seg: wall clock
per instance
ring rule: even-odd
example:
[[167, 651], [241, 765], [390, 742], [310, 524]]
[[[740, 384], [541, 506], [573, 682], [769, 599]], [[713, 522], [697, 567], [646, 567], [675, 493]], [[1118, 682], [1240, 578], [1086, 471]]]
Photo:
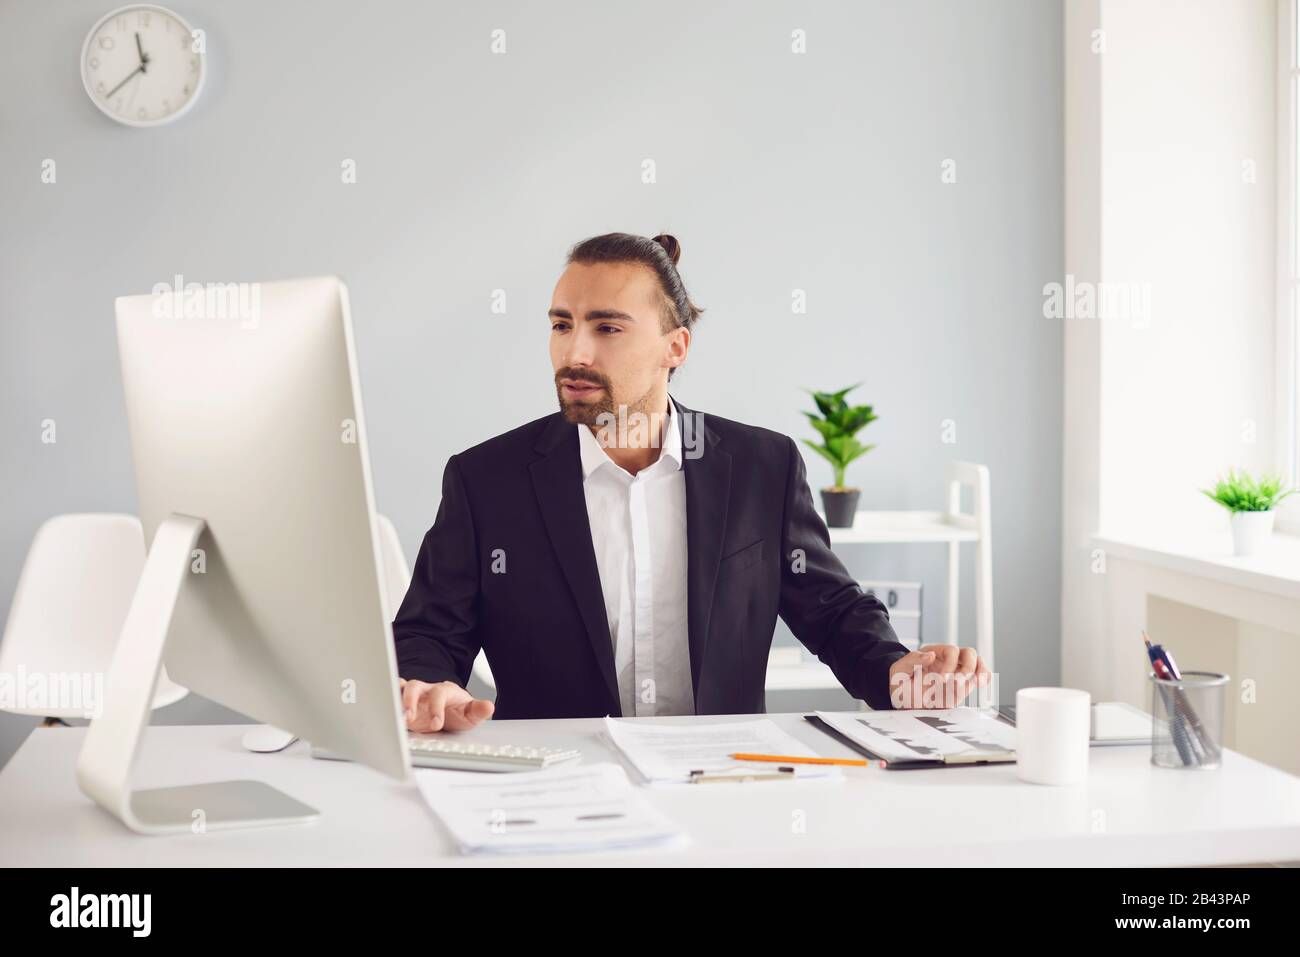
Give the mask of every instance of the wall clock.
[[131, 4], [106, 13], [88, 32], [82, 48], [81, 69], [84, 88], [96, 106], [110, 118], [132, 127], [152, 127], [178, 119], [192, 107], [202, 89], [206, 72], [206, 54], [197, 50], [192, 28], [179, 15], [159, 5]]

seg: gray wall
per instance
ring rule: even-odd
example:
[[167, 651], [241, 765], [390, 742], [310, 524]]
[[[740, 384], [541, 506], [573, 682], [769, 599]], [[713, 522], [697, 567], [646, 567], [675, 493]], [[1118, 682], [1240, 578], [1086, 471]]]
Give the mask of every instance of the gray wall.
[[[396, 521], [409, 557], [436, 511], [447, 456], [555, 408], [544, 314], [568, 244], [599, 231], [674, 232], [684, 243], [683, 276], [705, 315], [672, 392], [692, 407], [806, 437], [804, 386], [829, 390], [864, 380], [854, 398], [874, 404], [880, 417], [862, 436], [880, 446], [849, 469], [869, 508], [939, 508], [944, 464], [955, 457], [986, 463], [992, 471], [997, 645], [1004, 689], [1058, 680], [1062, 330], [1041, 316], [1041, 288], [1062, 270], [1062, 115], [1061, 6], [1041, 1], [775, 3], [338, 3], [177, 0], [177, 11], [208, 32], [211, 80], [194, 112], [168, 128], [133, 131], [102, 117], [81, 91], [77, 59], [83, 37], [109, 0], [9, 0], [0, 7], [0, 35], [11, 40], [0, 69], [0, 427], [0, 602], [6, 611], [28, 543], [41, 520], [63, 511], [136, 509], [112, 318], [112, 299], [182, 274], [189, 281], [231, 282], [337, 272], [350, 283], [379, 507]], [[881, 547], [843, 553], [856, 575], [924, 580], [931, 638], [942, 637], [942, 549]], [[238, 718], [193, 698], [159, 718], [189, 722]], [[834, 695], [772, 696], [771, 710], [849, 704]], [[0, 762], [34, 722], [0, 715]], [[829, 483], [829, 467], [807, 452], [812, 488]], [[792, 289], [807, 289], [808, 314], [791, 315]], [[492, 29], [507, 30], [507, 54], [488, 52]], [[642, 159], [657, 161], [658, 183], [640, 183]], [[807, 54], [789, 52], [794, 28], [807, 30]], [[44, 418], [57, 420], [57, 444], [39, 441]], [[508, 292], [508, 314], [489, 311], [496, 288]], [[343, 160], [357, 161], [357, 184], [340, 183]], [[957, 184], [941, 183], [941, 162], [956, 159]], [[57, 161], [57, 184], [41, 183], [41, 162]], [[942, 420], [956, 421], [958, 443], [941, 443]]]

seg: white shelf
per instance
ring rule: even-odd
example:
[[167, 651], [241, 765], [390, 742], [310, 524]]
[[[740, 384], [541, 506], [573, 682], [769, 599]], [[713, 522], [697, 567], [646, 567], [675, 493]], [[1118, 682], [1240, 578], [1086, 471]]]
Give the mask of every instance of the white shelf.
[[[974, 542], [979, 540], [979, 531], [971, 524], [959, 524], [944, 512], [930, 511], [857, 511], [853, 528], [829, 528], [831, 544], [884, 543], [935, 543]], [[824, 512], [818, 513], [825, 520]]]
[[[975, 589], [975, 649], [990, 670], [995, 670], [993, 651], [991, 510], [988, 468], [974, 463], [954, 461], [948, 463], [944, 483], [946, 508], [941, 511], [857, 511], [851, 528], [827, 528], [831, 547], [865, 544], [940, 544], [946, 546], [946, 627], [943, 632], [947, 644], [958, 644], [961, 543], [974, 543]], [[963, 498], [970, 498], [970, 511], [962, 508]], [[825, 513], [819, 509], [818, 513], [825, 521]]]

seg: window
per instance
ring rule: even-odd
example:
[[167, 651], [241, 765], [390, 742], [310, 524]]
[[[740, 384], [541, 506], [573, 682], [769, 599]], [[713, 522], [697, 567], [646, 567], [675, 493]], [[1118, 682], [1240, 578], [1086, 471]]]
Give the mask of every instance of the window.
[[[1300, 179], [1298, 175], [1300, 118], [1300, 0], [1282, 0], [1278, 3], [1279, 55], [1277, 179], [1278, 211], [1277, 357], [1276, 442], [1274, 466], [1291, 486], [1300, 485], [1300, 338], [1297, 334], [1297, 308], [1300, 303], [1300, 244], [1297, 229], [1300, 218]], [[1300, 495], [1294, 495], [1283, 504], [1277, 517], [1278, 528], [1300, 533]]]

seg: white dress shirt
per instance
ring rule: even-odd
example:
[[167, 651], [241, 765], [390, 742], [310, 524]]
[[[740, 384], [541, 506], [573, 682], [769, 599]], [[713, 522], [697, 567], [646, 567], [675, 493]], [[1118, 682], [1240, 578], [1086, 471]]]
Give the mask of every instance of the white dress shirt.
[[670, 398], [659, 459], [633, 476], [610, 458], [588, 426], [577, 424], [588, 516], [614, 653], [623, 717], [695, 714], [688, 639], [686, 497], [678, 416]]

